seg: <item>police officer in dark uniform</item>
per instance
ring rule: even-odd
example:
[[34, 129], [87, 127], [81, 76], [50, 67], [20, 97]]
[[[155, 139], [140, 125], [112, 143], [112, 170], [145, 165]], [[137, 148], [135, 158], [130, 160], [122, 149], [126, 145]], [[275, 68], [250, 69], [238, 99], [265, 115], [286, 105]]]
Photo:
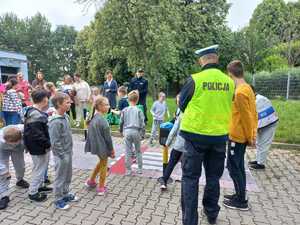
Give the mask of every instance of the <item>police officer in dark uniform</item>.
[[145, 120], [146, 123], [148, 121], [147, 114], [147, 108], [146, 101], [148, 90], [148, 80], [147, 80], [143, 77], [144, 75], [144, 71], [141, 67], [137, 72], [136, 77], [132, 78], [130, 83], [129, 86], [129, 91], [138, 90], [139, 92], [139, 100], [138, 104], [143, 105]]
[[219, 180], [223, 174], [226, 146], [226, 141], [228, 140], [229, 124], [232, 101], [234, 93], [234, 81], [218, 69], [218, 57], [217, 52], [218, 46], [216, 45], [195, 52], [199, 58], [199, 62], [202, 67], [202, 71], [189, 77], [181, 92], [180, 96], [179, 107], [183, 113], [180, 131], [181, 136], [185, 139], [185, 146], [186, 152], [183, 157], [182, 164], [182, 190], [181, 201], [182, 207], [183, 225], [198, 225], [198, 203], [199, 179], [201, 175], [202, 165], [204, 166], [206, 178], [206, 184], [202, 202], [203, 206], [203, 210], [210, 224], [215, 224], [220, 208], [218, 204], [220, 189]]

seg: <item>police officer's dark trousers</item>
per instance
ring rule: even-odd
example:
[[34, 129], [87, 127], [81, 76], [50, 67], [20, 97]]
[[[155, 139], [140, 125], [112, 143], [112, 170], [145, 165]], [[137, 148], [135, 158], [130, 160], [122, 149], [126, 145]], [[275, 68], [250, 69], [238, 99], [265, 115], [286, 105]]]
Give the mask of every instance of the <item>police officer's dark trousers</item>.
[[244, 157], [246, 148], [246, 144], [231, 142], [233, 141], [229, 141], [228, 145], [227, 160], [227, 167], [230, 175], [233, 181], [236, 193], [240, 201], [243, 202], [246, 200], [246, 176], [244, 164]]
[[182, 196], [181, 201], [182, 207], [183, 225], [198, 225], [198, 203], [199, 181], [201, 175], [202, 165], [204, 166], [206, 178], [206, 185], [204, 189], [204, 193], [202, 202], [205, 214], [211, 218], [216, 218], [220, 210], [218, 203], [220, 192], [219, 180], [223, 173], [226, 148], [226, 143], [211, 144], [207, 144], [186, 140], [185, 145], [186, 153], [184, 153], [182, 161], [182, 169], [183, 173], [182, 178]]

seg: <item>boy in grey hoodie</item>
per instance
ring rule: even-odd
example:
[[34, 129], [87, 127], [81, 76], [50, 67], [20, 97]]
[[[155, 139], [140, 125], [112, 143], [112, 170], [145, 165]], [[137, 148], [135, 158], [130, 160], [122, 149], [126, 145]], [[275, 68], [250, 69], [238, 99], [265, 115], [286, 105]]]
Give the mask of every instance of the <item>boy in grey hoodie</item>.
[[55, 203], [55, 207], [59, 209], [67, 209], [70, 207], [67, 203], [77, 201], [78, 199], [74, 194], [70, 193], [70, 186], [72, 178], [72, 163], [73, 145], [71, 129], [69, 123], [69, 119], [66, 113], [70, 109], [71, 103], [71, 98], [66, 94], [58, 91], [52, 99], [52, 102], [57, 112], [49, 119], [49, 132], [51, 144], [51, 148], [53, 153], [55, 164], [55, 178], [54, 185]]

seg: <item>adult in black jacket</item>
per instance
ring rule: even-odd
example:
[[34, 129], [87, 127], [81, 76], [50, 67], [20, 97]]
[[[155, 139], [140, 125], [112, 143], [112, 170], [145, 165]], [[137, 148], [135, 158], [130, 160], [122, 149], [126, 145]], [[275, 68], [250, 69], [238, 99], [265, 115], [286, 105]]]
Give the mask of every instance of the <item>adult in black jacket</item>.
[[40, 89], [33, 91], [32, 95], [33, 107], [28, 108], [25, 114], [24, 131], [24, 143], [27, 149], [31, 155], [33, 163], [32, 174], [32, 180], [29, 189], [29, 199], [33, 201], [39, 202], [47, 200], [47, 195], [43, 192], [48, 192], [52, 190], [51, 188], [43, 187], [44, 175], [48, 167], [50, 153], [50, 149], [51, 145], [48, 130], [48, 116], [44, 112], [48, 107], [48, 95], [47, 91]]
[[139, 100], [138, 105], [143, 105], [144, 111], [145, 121], [146, 123], [148, 119], [147, 116], [147, 108], [146, 101], [148, 90], [148, 80], [147, 80], [143, 77], [144, 75], [144, 70], [140, 68], [137, 72], [136, 76], [135, 77], [131, 79], [131, 81], [129, 85], [129, 91], [138, 90], [139, 92]]

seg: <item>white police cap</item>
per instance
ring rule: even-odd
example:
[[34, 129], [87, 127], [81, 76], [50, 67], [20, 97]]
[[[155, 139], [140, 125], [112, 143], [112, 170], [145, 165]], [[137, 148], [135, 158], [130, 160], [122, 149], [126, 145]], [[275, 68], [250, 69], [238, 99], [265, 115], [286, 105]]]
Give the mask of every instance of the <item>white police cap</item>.
[[217, 54], [217, 51], [219, 47], [219, 45], [213, 45], [202, 49], [196, 50], [195, 53], [198, 57], [201, 57], [208, 54]]

